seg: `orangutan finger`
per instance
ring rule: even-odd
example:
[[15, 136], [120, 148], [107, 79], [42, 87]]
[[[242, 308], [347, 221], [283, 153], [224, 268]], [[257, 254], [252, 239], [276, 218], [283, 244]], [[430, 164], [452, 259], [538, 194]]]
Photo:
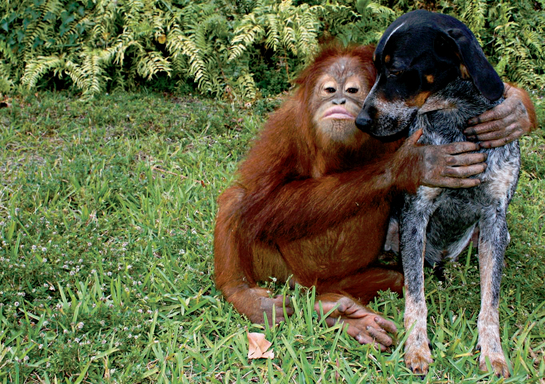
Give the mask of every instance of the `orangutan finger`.
[[381, 329], [377, 329], [371, 326], [368, 326], [366, 331], [368, 335], [372, 337], [375, 341], [382, 345], [387, 347], [392, 345], [394, 343], [393, 342], [392, 338], [387, 335], [385, 331]]
[[395, 324], [391, 321], [385, 319], [379, 316], [378, 316], [374, 318], [376, 325], [378, 325], [386, 331], [393, 334], [397, 333], [397, 328]]

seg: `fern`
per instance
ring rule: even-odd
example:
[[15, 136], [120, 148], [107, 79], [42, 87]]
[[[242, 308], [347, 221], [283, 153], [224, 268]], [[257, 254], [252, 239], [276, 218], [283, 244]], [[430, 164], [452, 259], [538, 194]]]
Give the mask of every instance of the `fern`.
[[295, 7], [290, 0], [285, 0], [271, 6], [268, 1], [260, 1], [252, 14], [244, 16], [239, 26], [235, 31], [235, 36], [232, 40], [231, 54], [228, 60], [233, 60], [240, 56], [250, 45], [262, 43], [261, 39], [265, 38], [264, 42], [266, 47], [275, 51], [285, 49], [296, 55], [312, 52], [317, 44], [317, 30], [318, 23], [315, 11], [316, 7], [311, 7], [306, 4]]
[[228, 91], [226, 95], [231, 102], [241, 103], [250, 100], [254, 100], [257, 95], [257, 90], [253, 76], [249, 73], [244, 73], [236, 79], [234, 83], [234, 87], [228, 86]]
[[202, 88], [204, 84], [211, 84], [211, 80], [207, 73], [206, 67], [206, 63], [199, 50], [195, 43], [191, 39], [185, 38], [182, 43], [182, 53], [188, 56], [189, 66], [189, 73]]
[[395, 19], [396, 15], [393, 10], [378, 3], [365, 0], [358, 0], [355, 9], [344, 5], [330, 4], [325, 5], [321, 12], [325, 23], [329, 25], [328, 34], [335, 37], [346, 45], [355, 43], [364, 44], [376, 43], [380, 38], [383, 32], [391, 22]]
[[[543, 35], [527, 27], [520, 28], [519, 24], [513, 20], [513, 13], [514, 7], [503, 2], [498, 5], [499, 16], [498, 25], [494, 30], [495, 34], [495, 44], [496, 55], [500, 58], [496, 67], [498, 73], [523, 86], [536, 86], [542, 89], [545, 85], [545, 78], [543, 75], [543, 66], [544, 62], [543, 51], [545, 47], [541, 36]], [[545, 32], [541, 27], [539, 27], [542, 33]]]
[[229, 60], [232, 61], [241, 56], [246, 51], [248, 47], [252, 45], [264, 35], [265, 29], [257, 22], [254, 14], [251, 14], [244, 20], [236, 32], [235, 30], [236, 35], [231, 42]]
[[164, 72], [170, 75], [171, 71], [171, 66], [169, 61], [163, 57], [161, 53], [156, 51], [152, 51], [146, 53], [139, 57], [137, 68], [138, 73], [143, 77], [149, 80], [151, 80], [156, 73]]
[[109, 78], [105, 73], [104, 67], [107, 65], [112, 58], [112, 52], [106, 49], [102, 50], [85, 47], [80, 54], [81, 64], [77, 64], [69, 61], [65, 67], [67, 73], [72, 79], [77, 87], [81, 89], [84, 97], [90, 97], [102, 91], [104, 84]]
[[59, 70], [64, 67], [64, 58], [61, 56], [54, 55], [52, 56], [39, 56], [35, 59], [31, 60], [27, 65], [25, 69], [25, 73], [21, 80], [21, 83], [29, 88], [34, 88], [41, 77], [47, 72], [52, 69], [57, 70], [54, 72], [59, 73]]
[[544, 85], [545, 49], [543, 40], [545, 20], [544, 0], [505, 0], [498, 2], [487, 0], [398, 1], [366, 0], [314, 0], [310, 2], [295, 0], [202, 0], [187, 1], [171, 0], [96, 0], [88, 1], [64, 0], [19, 0], [0, 2], [0, 80], [2, 92], [16, 89], [20, 84], [31, 89], [48, 83], [42, 79], [65, 78], [87, 98], [108, 88], [131, 88], [140, 83], [151, 82], [158, 76], [168, 76], [183, 89], [197, 88], [202, 93], [239, 102], [251, 101], [263, 94], [285, 90], [297, 73], [315, 53], [320, 39], [334, 38], [346, 44], [352, 43], [367, 44], [376, 42], [389, 24], [399, 15], [413, 9], [424, 8], [450, 14], [459, 18], [471, 28], [482, 43], [486, 53], [504, 79], [517, 82], [525, 87], [542, 89]]
[[468, 0], [464, 2], [464, 4], [459, 19], [467, 25], [478, 38], [482, 35], [486, 20], [485, 16], [487, 9], [487, 0]]

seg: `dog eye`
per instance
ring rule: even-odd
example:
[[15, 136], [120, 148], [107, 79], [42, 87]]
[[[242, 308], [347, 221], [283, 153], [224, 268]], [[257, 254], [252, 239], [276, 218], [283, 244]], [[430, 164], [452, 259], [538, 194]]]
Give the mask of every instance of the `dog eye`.
[[354, 94], [359, 92], [359, 89], [354, 87], [350, 87], [345, 91], [348, 93]]

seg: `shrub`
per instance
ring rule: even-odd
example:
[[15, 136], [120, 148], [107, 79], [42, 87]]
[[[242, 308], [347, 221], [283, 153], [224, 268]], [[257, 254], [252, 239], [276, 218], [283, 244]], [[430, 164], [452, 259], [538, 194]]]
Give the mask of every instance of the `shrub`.
[[335, 38], [346, 44], [350, 42], [365, 44], [376, 42], [388, 24], [401, 14], [416, 8], [425, 8], [451, 14], [466, 22], [475, 33], [500, 74], [506, 79], [530, 88], [542, 88], [545, 84], [543, 73], [545, 47], [543, 41], [545, 18], [542, 1], [519, 0], [494, 2], [483, 0], [456, 0], [408, 2], [404, 0], [375, 2], [368, 0], [316, 0], [308, 1], [286, 0], [151, 0], [22, 0], [0, 4], [0, 55], [0, 92], [5, 93], [16, 87], [34, 88], [72, 85], [88, 98], [107, 89], [130, 88], [162, 78], [156, 83], [187, 92], [199, 91], [212, 96], [243, 102], [286, 90], [298, 72], [316, 52], [319, 42]]

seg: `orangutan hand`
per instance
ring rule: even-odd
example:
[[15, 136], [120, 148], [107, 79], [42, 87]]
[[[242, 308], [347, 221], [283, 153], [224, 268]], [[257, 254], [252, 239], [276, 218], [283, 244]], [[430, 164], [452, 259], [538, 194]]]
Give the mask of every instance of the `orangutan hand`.
[[529, 112], [526, 107], [524, 101], [531, 103], [529, 100], [526, 92], [506, 83], [504, 94], [505, 100], [500, 104], [492, 109], [487, 111], [480, 115], [469, 120], [469, 125], [464, 132], [470, 141], [479, 141], [482, 148], [489, 148], [501, 146], [511, 142], [530, 132], [534, 123], [529, 115], [534, 113], [533, 109]]

